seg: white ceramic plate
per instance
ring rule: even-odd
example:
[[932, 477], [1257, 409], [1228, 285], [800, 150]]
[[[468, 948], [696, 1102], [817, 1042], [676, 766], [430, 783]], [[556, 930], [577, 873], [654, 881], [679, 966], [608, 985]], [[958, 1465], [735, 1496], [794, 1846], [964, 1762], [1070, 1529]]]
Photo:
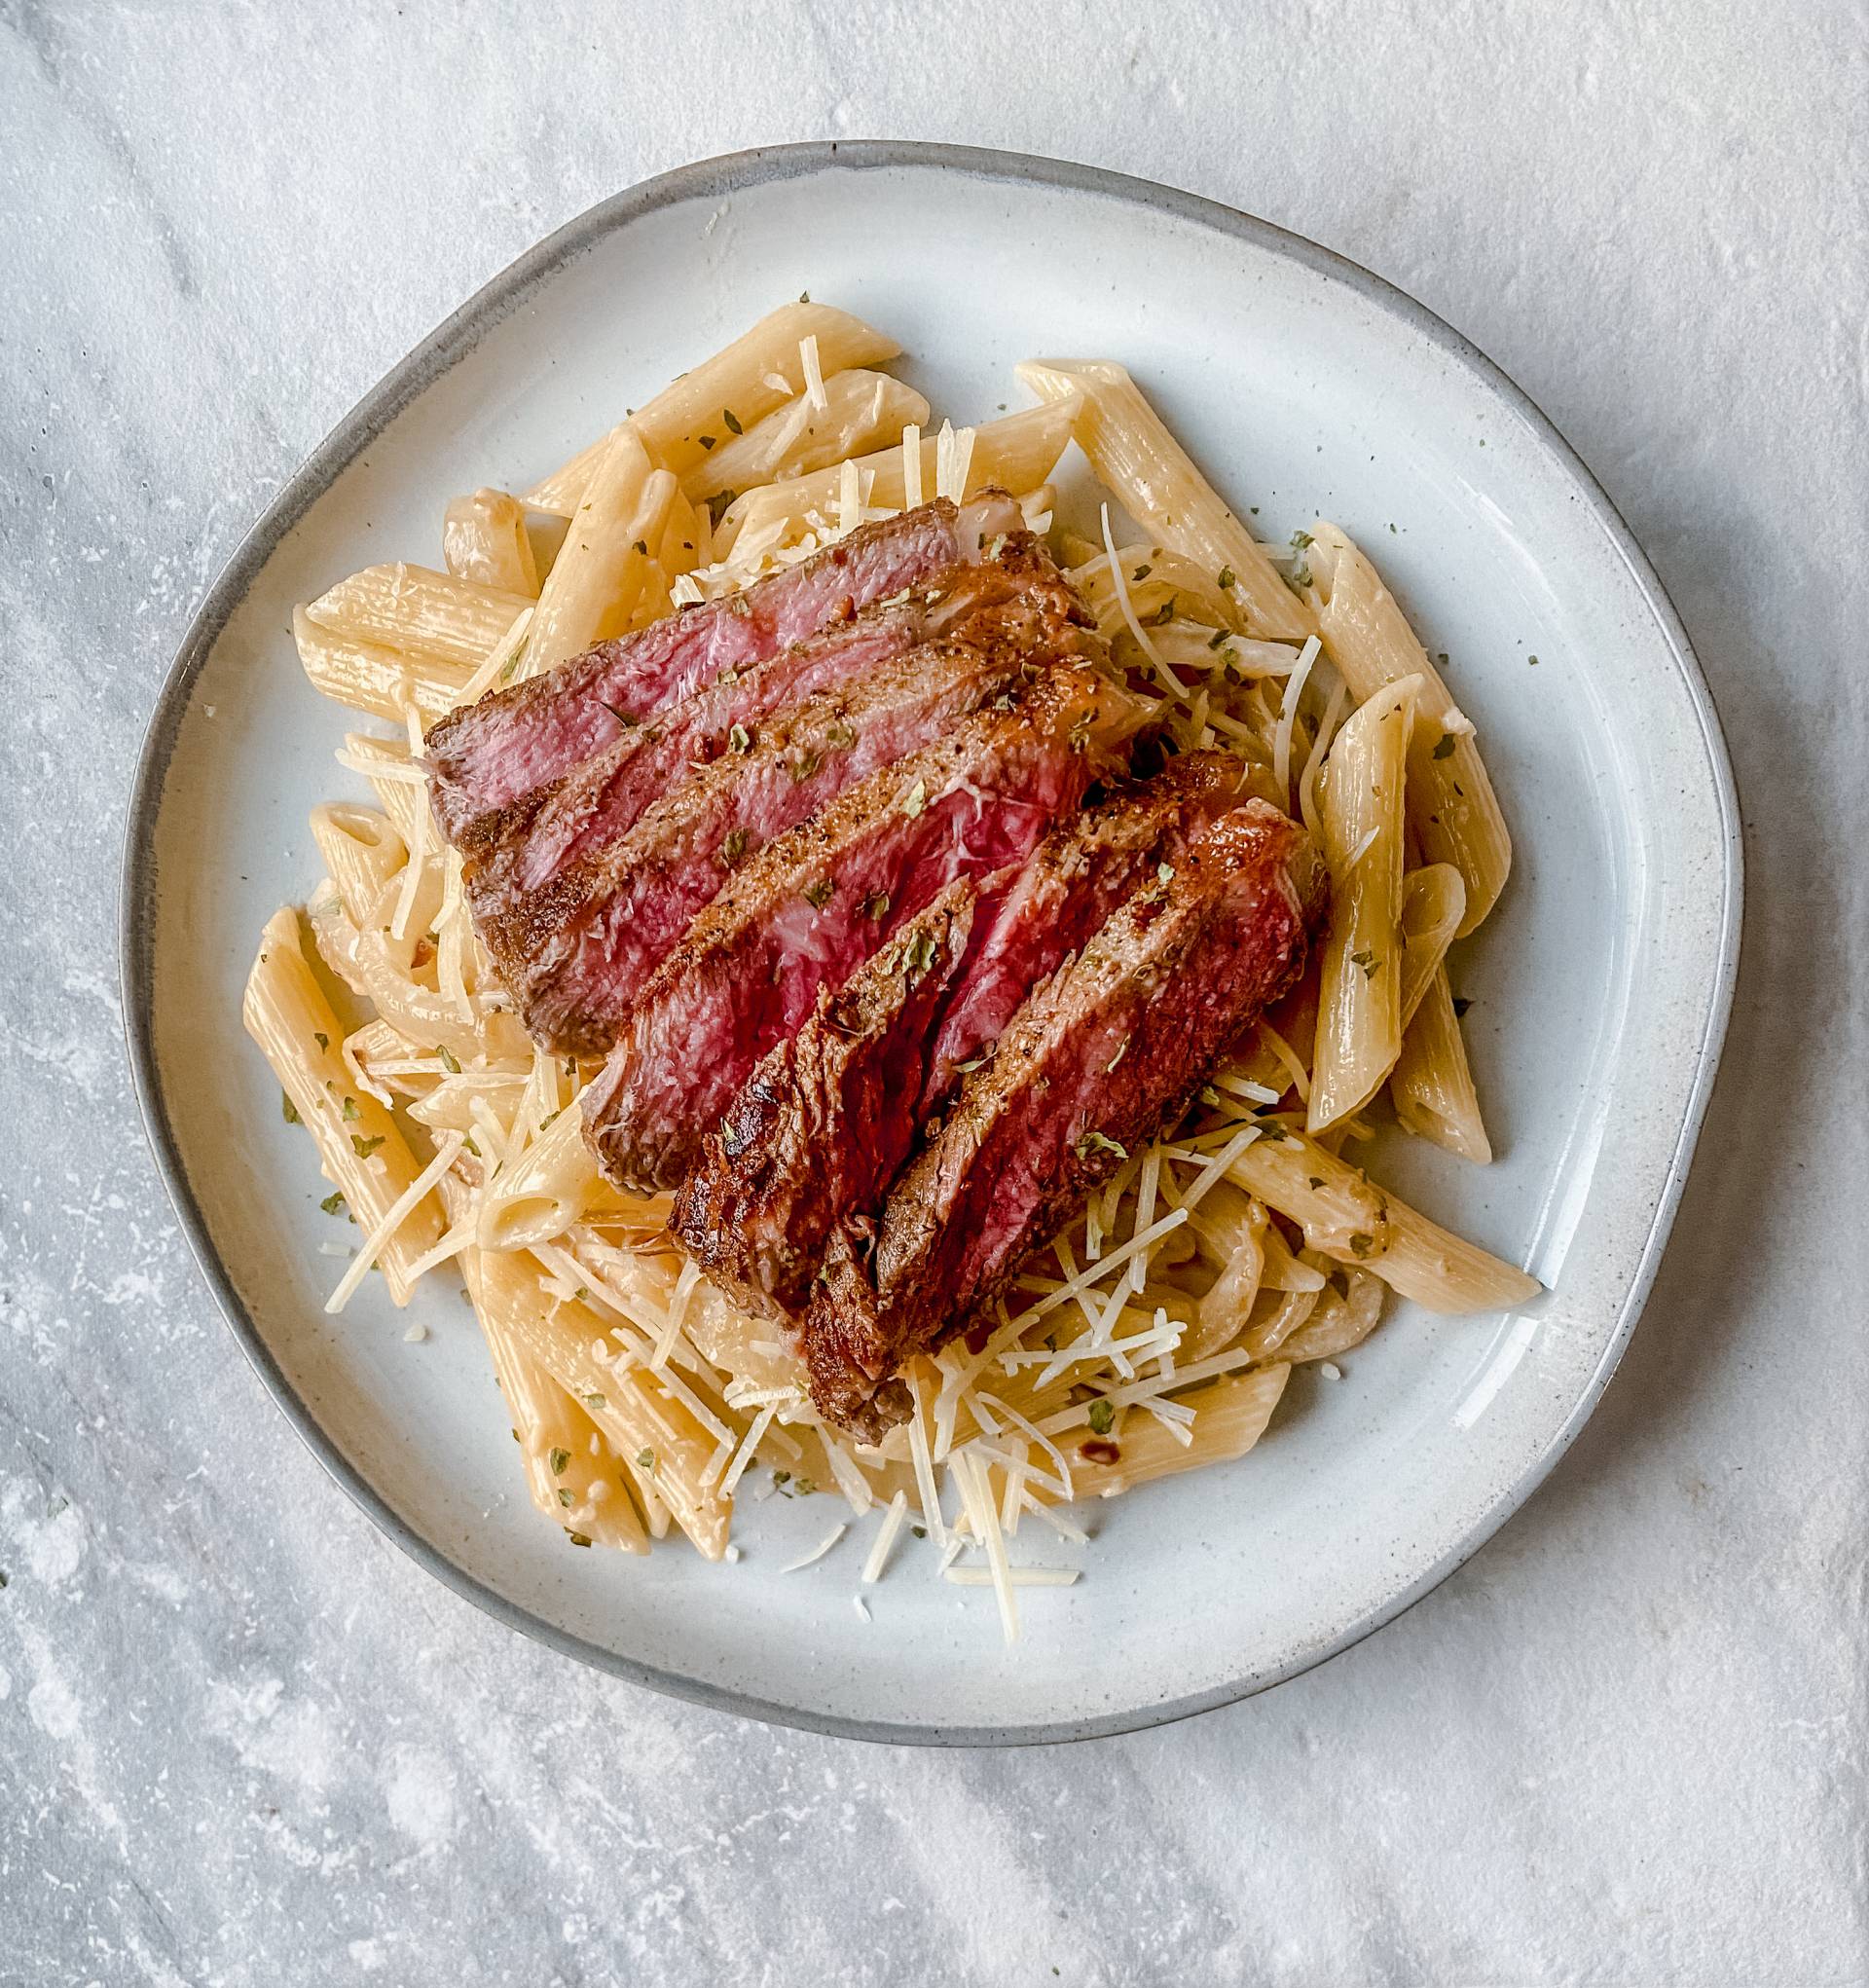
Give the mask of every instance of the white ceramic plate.
[[[1713, 1073], [1737, 960], [1741, 865], [1732, 779], [1703, 681], [1655, 574], [1589, 474], [1528, 400], [1448, 327], [1371, 276], [1265, 224], [1185, 195], [1081, 167], [944, 148], [881, 144], [787, 148], [705, 163], [617, 196], [539, 245], [460, 311], [363, 401], [282, 493], [202, 607], [160, 700], [129, 816], [124, 964], [133, 1060], [153, 1139], [202, 1265], [244, 1346], [300, 1434], [379, 1524], [436, 1574], [519, 1629], [629, 1678], [715, 1705], [852, 1735], [947, 1743], [1015, 1743], [1117, 1731], [1189, 1714], [1295, 1675], [1389, 1620], [1470, 1555], [1533, 1489], [1587, 1417], [1624, 1346], [1661, 1253]], [[643, 1562], [571, 1548], [526, 1505], [499, 1398], [464, 1303], [438, 1292], [416, 1303], [434, 1337], [416, 1346], [377, 1287], [334, 1323], [320, 1309], [336, 1270], [309, 1143], [281, 1123], [275, 1085], [239, 1031], [238, 999], [261, 922], [314, 880], [307, 810], [347, 784], [330, 757], [347, 718], [307, 687], [286, 631], [291, 606], [371, 560], [437, 559], [444, 499], [487, 480], [522, 488], [674, 373], [803, 288], [895, 330], [935, 409], [966, 420], [1019, 401], [1012, 362], [1056, 352], [1120, 357], [1264, 537], [1280, 540], [1321, 509], [1373, 549], [1479, 726], [1519, 849], [1508, 896], [1455, 968], [1499, 1160], [1483, 1172], [1400, 1141], [1380, 1175], [1452, 1226], [1536, 1271], [1551, 1291], [1523, 1313], [1440, 1321], [1399, 1306], [1337, 1383], [1304, 1370], [1251, 1457], [1094, 1508], [1086, 1576], [1074, 1591], [1031, 1596], [1022, 1646], [1002, 1648], [989, 1593], [962, 1593], [902, 1553], [861, 1620], [852, 1604], [868, 1524], [808, 1572], [776, 1571], [839, 1518], [831, 1499], [742, 1501], [743, 1564], [711, 1567], [678, 1545]]]

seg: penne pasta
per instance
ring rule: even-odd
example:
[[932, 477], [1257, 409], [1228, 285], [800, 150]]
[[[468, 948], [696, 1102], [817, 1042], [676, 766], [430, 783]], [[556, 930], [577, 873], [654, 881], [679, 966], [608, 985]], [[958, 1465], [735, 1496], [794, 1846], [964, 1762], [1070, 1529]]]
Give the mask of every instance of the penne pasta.
[[542, 587], [514, 681], [541, 675], [600, 641], [623, 632], [656, 571], [651, 546], [660, 542], [678, 488], [673, 474], [653, 467], [642, 438], [632, 423], [618, 428], [579, 501], [564, 544]]
[[380, 900], [386, 885], [402, 868], [408, 857], [404, 840], [387, 815], [376, 809], [342, 802], [322, 804], [312, 810], [310, 820], [312, 837], [351, 922], [360, 924]]
[[1161, 541], [1212, 575], [1218, 588], [1234, 602], [1250, 634], [1299, 642], [1315, 631], [1311, 606], [1288, 587], [1264, 547], [1218, 496], [1121, 366], [1106, 361], [1031, 361], [1014, 369], [1022, 383], [1047, 402], [1081, 402], [1075, 434], [1097, 475], [1121, 500], [1126, 510]]
[[305, 607], [294, 610], [293, 633], [302, 666], [314, 688], [340, 704], [401, 724], [412, 708], [425, 726], [452, 711], [472, 675], [472, 668], [437, 654], [405, 650], [332, 630], [313, 621]]
[[1400, 1052], [1402, 1028], [1401, 938], [1404, 800], [1409, 742], [1419, 680], [1410, 679], [1385, 687], [1359, 708], [1338, 732], [1328, 759], [1319, 798], [1324, 856], [1331, 875], [1331, 917], [1322, 954], [1318, 1014], [1306, 1128], [1314, 1135], [1359, 1110], [1376, 1093]]
[[1397, 1120], [1407, 1130], [1477, 1163], [1488, 1163], [1492, 1157], [1445, 968], [1437, 964], [1424, 988], [1424, 998], [1404, 1038], [1401, 1055], [1389, 1083]]
[[534, 1259], [524, 1252], [483, 1252], [482, 1264], [490, 1291], [506, 1307], [516, 1340], [581, 1404], [635, 1478], [646, 1479], [675, 1521], [708, 1560], [718, 1560], [726, 1547], [733, 1499], [707, 1487], [706, 1470], [716, 1442], [660, 1376], [617, 1353], [603, 1317], [586, 1302], [550, 1297], [538, 1288]]
[[1246, 1454], [1264, 1432], [1289, 1378], [1289, 1366], [1281, 1364], [1221, 1378], [1176, 1398], [1193, 1414], [1191, 1442], [1184, 1448], [1159, 1421], [1132, 1409], [1118, 1441], [1090, 1436], [1070, 1455], [1073, 1483], [1078, 1499], [1112, 1496], [1144, 1483]]
[[492, 1250], [518, 1250], [560, 1236], [599, 1199], [608, 1196], [582, 1133], [581, 1115], [574, 1103], [559, 1111], [514, 1167], [510, 1179], [503, 1171], [483, 1199], [478, 1219], [479, 1246]]
[[[342, 1028], [304, 956], [298, 912], [284, 906], [268, 922], [242, 1002], [242, 1020], [247, 1032], [268, 1059], [296, 1117], [312, 1133], [325, 1173], [366, 1235], [376, 1229], [421, 1171], [392, 1115], [373, 1096], [353, 1090], [340, 1049]], [[418, 1203], [379, 1252], [378, 1263], [393, 1302], [406, 1306], [412, 1290], [410, 1268], [440, 1234], [440, 1212], [431, 1195]]]
[[444, 518], [443, 544], [444, 565], [454, 577], [528, 599], [537, 598], [539, 576], [522, 504], [507, 492], [484, 487], [448, 504]]
[[820, 410], [804, 395], [781, 405], [738, 435], [728, 435], [680, 478], [683, 494], [697, 504], [782, 480], [788, 480], [899, 441], [905, 427], [926, 423], [930, 410], [925, 397], [888, 375], [853, 367], [825, 381], [825, 405]]
[[[816, 362], [826, 375], [890, 359], [901, 350], [898, 343], [848, 313], [800, 299], [770, 313], [740, 338], [675, 380], [630, 417], [659, 464], [681, 474], [701, 463], [709, 453], [702, 436], [719, 440], [732, 432], [725, 416], [731, 414], [744, 431], [807, 388], [802, 342], [815, 339]], [[533, 488], [525, 500], [534, 508], [571, 515], [580, 503], [605, 445], [601, 438]]]
[[1355, 700], [1367, 700], [1388, 684], [1409, 677], [1422, 680], [1409, 764], [1409, 821], [1427, 862], [1452, 864], [1460, 872], [1466, 891], [1466, 906], [1457, 936], [1465, 937], [1484, 919], [1504, 887], [1511, 865], [1511, 842], [1492, 785], [1475, 744], [1471, 724], [1453, 704], [1444, 681], [1369, 560], [1337, 526], [1318, 520], [1305, 557], [1321, 640]]
[[528, 596], [457, 578], [452, 574], [401, 562], [369, 568], [346, 579], [304, 608], [311, 622], [332, 634], [475, 668], [502, 637], [516, 615], [531, 604]]
[[1465, 890], [1458, 871], [1452, 865], [1430, 865], [1409, 872], [1404, 882], [1400, 936], [1402, 943], [1400, 1012], [1405, 1047], [1409, 1026], [1442, 963], [1464, 915]]
[[[584, 1540], [640, 1555], [649, 1552], [648, 1534], [625, 1488], [626, 1471], [587, 1411], [525, 1348], [514, 1326], [514, 1306], [544, 1302], [536, 1291], [529, 1302], [521, 1280], [498, 1272], [489, 1279], [482, 1252], [468, 1247], [458, 1256], [462, 1278], [488, 1346], [532, 1500], [539, 1511], [569, 1533]], [[460, 1196], [455, 1196], [453, 1213], [459, 1213]]]
[[[1023, 411], [976, 427], [963, 484], [966, 496], [993, 486], [1019, 495], [1044, 483], [1070, 440], [1074, 401]], [[808, 528], [814, 516], [826, 521], [836, 516], [845, 462], [801, 477], [747, 493], [727, 509], [715, 534], [715, 556], [728, 557], [739, 538], [784, 542]], [[864, 507], [893, 510], [904, 507], [905, 472], [901, 449], [894, 448], [852, 460]], [[932, 497], [937, 486], [939, 437], [923, 439], [918, 453], [926, 489]]]

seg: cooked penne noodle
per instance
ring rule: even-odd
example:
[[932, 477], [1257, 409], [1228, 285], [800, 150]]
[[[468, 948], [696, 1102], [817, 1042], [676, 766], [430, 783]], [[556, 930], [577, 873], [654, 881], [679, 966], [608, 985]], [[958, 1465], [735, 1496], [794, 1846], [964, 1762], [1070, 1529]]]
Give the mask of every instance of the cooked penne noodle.
[[531, 604], [527, 595], [482, 585], [419, 566], [399, 562], [366, 569], [343, 581], [307, 606], [304, 612], [315, 625], [335, 634], [475, 668], [504, 634], [517, 614]]
[[626, 423], [614, 434], [573, 515], [566, 541], [543, 585], [514, 680], [538, 676], [595, 644], [624, 631], [656, 568], [651, 548], [660, 542], [678, 487], [672, 473], [654, 468], [635, 425]]
[[1118, 1441], [1090, 1436], [1070, 1453], [1073, 1483], [1077, 1499], [1116, 1495], [1140, 1484], [1246, 1454], [1264, 1433], [1289, 1378], [1289, 1366], [1281, 1364], [1221, 1378], [1176, 1398], [1194, 1414], [1191, 1443], [1183, 1447], [1160, 1422], [1132, 1408]]
[[314, 688], [336, 702], [400, 724], [412, 707], [426, 725], [453, 709], [473, 673], [470, 667], [436, 654], [408, 651], [329, 629], [313, 621], [305, 607], [294, 609], [293, 633], [302, 666]]
[[352, 922], [361, 923], [381, 899], [385, 886], [402, 868], [408, 857], [405, 842], [386, 814], [376, 809], [339, 802], [319, 804], [309, 818], [313, 840]]
[[1505, 884], [1511, 865], [1511, 843], [1500, 807], [1471, 731], [1423, 647], [1367, 558], [1338, 527], [1319, 519], [1305, 556], [1321, 639], [1354, 699], [1368, 700], [1386, 684], [1411, 677], [1424, 679], [1410, 755], [1409, 819], [1427, 861], [1450, 863], [1460, 871], [1468, 896], [1458, 937], [1471, 933], [1489, 912]]
[[1319, 1006], [1306, 1129], [1314, 1135], [1361, 1109], [1379, 1088], [1401, 1050], [1401, 941], [1404, 809], [1409, 739], [1419, 680], [1409, 679], [1381, 689], [1345, 722], [1332, 747], [1319, 798], [1325, 860], [1332, 878], [1331, 919], [1322, 953]]
[[560, 1235], [588, 1210], [604, 1191], [594, 1159], [582, 1136], [581, 1115], [574, 1103], [561, 1110], [526, 1151], [509, 1179], [503, 1172], [483, 1199], [478, 1220], [479, 1246], [492, 1250], [519, 1250]]
[[1477, 1163], [1488, 1163], [1492, 1157], [1445, 968], [1438, 965], [1425, 987], [1423, 1000], [1405, 1035], [1401, 1055], [1390, 1080], [1390, 1093], [1398, 1122], [1409, 1131]]
[[483, 1252], [482, 1269], [490, 1291], [498, 1293], [518, 1341], [585, 1409], [617, 1454], [649, 1481], [677, 1524], [709, 1561], [721, 1558], [731, 1523], [732, 1498], [708, 1487], [704, 1478], [715, 1442], [661, 1378], [624, 1355], [619, 1362], [604, 1318], [585, 1302], [552, 1297], [538, 1288], [535, 1260], [523, 1252]]
[[1301, 1225], [1309, 1246], [1337, 1259], [1358, 1262], [1374, 1257], [1387, 1245], [1387, 1196], [1354, 1168], [1298, 1130], [1273, 1123], [1232, 1161], [1228, 1171], [1232, 1180], [1276, 1211]]
[[1388, 1247], [1366, 1266], [1402, 1295], [1436, 1312], [1459, 1314], [1498, 1309], [1527, 1302], [1543, 1289], [1537, 1279], [1448, 1232], [1395, 1197], [1388, 1196]]
[[[393, 1117], [374, 1096], [354, 1092], [339, 1047], [343, 1030], [304, 956], [298, 912], [284, 906], [269, 921], [245, 991], [241, 1014], [246, 1031], [267, 1057], [296, 1116], [312, 1134], [325, 1172], [366, 1235], [381, 1223], [421, 1170]], [[394, 1303], [405, 1306], [411, 1294], [410, 1268], [440, 1234], [441, 1214], [431, 1195], [418, 1203], [379, 1252], [378, 1263]]]
[[[801, 344], [815, 338], [817, 361], [825, 376], [892, 358], [901, 350], [898, 344], [847, 313], [802, 300], [771, 313], [741, 337], [674, 381], [630, 417], [659, 463], [680, 474], [702, 462], [709, 452], [700, 438], [725, 439], [732, 431], [724, 417], [731, 413], [744, 430], [806, 389]], [[601, 438], [529, 492], [526, 502], [532, 507], [570, 516], [580, 502], [605, 448]]]
[[387, 738], [366, 733], [347, 733], [339, 762], [369, 780], [381, 806], [407, 849], [418, 837], [418, 818], [426, 814], [425, 777], [420, 765], [411, 758], [406, 738]]
[[[1166, 608], [1173, 615], [1187, 615], [1217, 630], [1228, 630], [1244, 636], [1245, 619], [1235, 599], [1218, 586], [1216, 574], [1182, 554], [1153, 544], [1118, 548], [1118, 562], [1132, 609], [1147, 626]], [[1098, 550], [1073, 566], [1070, 576], [1107, 636], [1117, 634], [1124, 625], [1108, 553]]]
[[455, 577], [529, 599], [537, 598], [539, 576], [522, 504], [507, 492], [485, 487], [450, 502], [444, 516], [443, 548], [445, 567]]
[[[991, 486], [1020, 495], [1044, 483], [1070, 440], [1075, 400], [1016, 413], [972, 429], [972, 446], [964, 483], [967, 496]], [[839, 463], [805, 476], [748, 492], [728, 509], [715, 533], [715, 556], [726, 557], [739, 539], [774, 538], [781, 543], [806, 528], [814, 516], [828, 520], [836, 516], [844, 464]], [[865, 506], [898, 510], [904, 504], [905, 473], [901, 449], [894, 448], [853, 460]], [[927, 437], [919, 448], [925, 487], [930, 496], [936, 490], [939, 437]]]
[[1262, 544], [1224, 503], [1122, 367], [1108, 361], [1031, 361], [1014, 369], [1022, 383], [1046, 401], [1062, 403], [1081, 395], [1076, 436], [1099, 478], [1115, 492], [1130, 514], [1166, 546], [1191, 558], [1237, 605], [1250, 634], [1299, 642], [1315, 631], [1311, 607], [1288, 587]]
[[805, 395], [780, 406], [740, 434], [724, 436], [715, 448], [680, 477], [683, 494], [697, 503], [804, 474], [898, 442], [906, 426], [927, 423], [930, 409], [924, 396], [886, 374], [852, 368], [825, 381], [825, 407], [817, 410]]
[[[467, 1247], [458, 1257], [462, 1277], [488, 1347], [515, 1439], [520, 1448], [529, 1490], [536, 1509], [573, 1535], [639, 1555], [648, 1552], [648, 1535], [625, 1488], [626, 1472], [589, 1414], [524, 1346], [513, 1324], [514, 1306], [544, 1302], [535, 1289], [529, 1301], [522, 1280], [497, 1272], [489, 1279], [482, 1251]], [[451, 1213], [460, 1213], [463, 1196], [454, 1196]]]
[[1332, 1358], [1360, 1344], [1371, 1333], [1381, 1316], [1383, 1285], [1375, 1275], [1358, 1271], [1347, 1272], [1347, 1294], [1339, 1294], [1334, 1287], [1324, 1291], [1308, 1318], [1279, 1344], [1279, 1355], [1292, 1365]]
[[1441, 965], [1464, 914], [1465, 891], [1458, 871], [1452, 865], [1428, 865], [1409, 872], [1404, 882], [1401, 923], [1402, 949], [1400, 1010], [1405, 1047], [1409, 1026]]

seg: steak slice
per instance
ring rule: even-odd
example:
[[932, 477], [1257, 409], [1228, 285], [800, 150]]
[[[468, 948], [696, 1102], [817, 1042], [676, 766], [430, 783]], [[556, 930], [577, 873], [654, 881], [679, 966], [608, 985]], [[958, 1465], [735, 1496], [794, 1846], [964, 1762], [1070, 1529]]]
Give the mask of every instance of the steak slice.
[[627, 833], [573, 863], [540, 891], [496, 897], [476, 878], [469, 888], [477, 924], [526, 1025], [540, 1043], [561, 1052], [588, 1054], [605, 1050], [643, 981], [736, 869], [762, 848], [880, 769], [932, 744], [960, 719], [997, 699], [1014, 700], [1034, 672], [1095, 647], [1095, 640], [1066, 618], [1076, 601], [1060, 578], [1052, 590], [1013, 597], [969, 621], [966, 639], [926, 644], [855, 681], [823, 691], [745, 736], [746, 747], [692, 772]]
[[1045, 674], [1011, 711], [984, 710], [956, 726], [938, 743], [867, 778], [820, 815], [773, 842], [740, 871], [655, 972], [626, 1019], [604, 1072], [583, 1093], [587, 1128], [600, 1162], [611, 1179], [630, 1188], [676, 1187], [698, 1154], [700, 1143], [761, 1056], [803, 1024], [823, 988], [838, 988], [855, 969], [958, 876], [983, 876], [1026, 858], [1057, 818], [1073, 810], [1138, 718], [1136, 707], [1096, 666], [1060, 664]]
[[618, 837], [694, 767], [743, 744], [751, 726], [822, 690], [850, 681], [926, 641], [965, 632], [971, 617], [1030, 588], [1043, 588], [1062, 618], [1087, 617], [1038, 539], [1022, 532], [1010, 536], [993, 559], [948, 568], [924, 586], [888, 598], [743, 672], [734, 671], [631, 728], [566, 776], [503, 811], [507, 827], [479, 866], [481, 901], [501, 905], [510, 894], [539, 889], [569, 862]]
[[937, 1345], [1002, 1292], [1031, 1249], [1050, 1236], [1066, 1210], [1186, 1108], [1216, 1057], [1299, 973], [1321, 900], [1315, 857], [1299, 828], [1256, 798], [1225, 814], [1194, 838], [1171, 873], [1151, 880], [1126, 901], [1076, 960], [1035, 990], [1002, 1040], [991, 1064], [966, 1081], [953, 1112], [895, 1184], [877, 1223], [852, 1217], [833, 1230], [810, 1302], [804, 1343], [814, 1400], [823, 1414], [873, 1437], [905, 1412], [906, 1390], [891, 1378], [909, 1355]]
[[772, 1049], [734, 1099], [677, 1196], [669, 1227], [713, 1278], [764, 1308], [801, 1317], [830, 1230], [845, 1214], [873, 1213], [912, 1150], [918, 1123], [942, 1105], [963, 1067], [998, 1039], [1032, 987], [1095, 934], [1144, 875], [1179, 859], [1186, 835], [1236, 801], [1247, 769], [1235, 755], [1207, 752], [1172, 759], [1152, 782], [1117, 790], [1099, 806], [1052, 829], [1025, 865], [975, 883], [958, 879], [833, 994], [825, 990], [797, 1035]]
[[467, 854], [489, 847], [505, 828], [502, 812], [615, 740], [631, 721], [685, 697], [728, 672], [746, 670], [842, 616], [977, 554], [982, 539], [1014, 531], [1022, 522], [1015, 503], [998, 494], [985, 494], [961, 508], [944, 499], [865, 527], [801, 563], [720, 599], [692, 607], [635, 633], [602, 644], [546, 674], [490, 694], [443, 718], [426, 736], [432, 809], [446, 836]]

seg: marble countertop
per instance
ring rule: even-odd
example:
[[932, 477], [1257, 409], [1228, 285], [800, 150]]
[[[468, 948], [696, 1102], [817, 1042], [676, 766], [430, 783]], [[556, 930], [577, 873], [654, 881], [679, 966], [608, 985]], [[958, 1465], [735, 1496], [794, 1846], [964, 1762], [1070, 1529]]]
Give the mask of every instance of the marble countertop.
[[[1163, 0], [1147, 18], [1107, 4], [748, 7], [100, 5], [0, 5], [0, 1983], [1847, 1983], [1865, 1979], [1865, 1532], [1869, 1311], [1857, 1264], [1869, 1165], [1869, 870], [1860, 852], [1869, 746], [1869, 18], [1859, 4], [1250, 5]], [[658, 1699], [541, 1653], [451, 1596], [378, 1536], [286, 1432], [195, 1274], [143, 1143], [122, 1052], [113, 929], [125, 790], [154, 693], [193, 607], [252, 519], [314, 441], [406, 347], [535, 238], [608, 191], [684, 160], [769, 139], [896, 134], [996, 144], [1103, 163], [1213, 194], [1309, 235], [1405, 285], [1502, 362], [1578, 445], [1653, 556], [1697, 644], [1733, 745], [1749, 838], [1745, 955], [1724, 1072], [1667, 1261], [1620, 1377], [1550, 1484], [1471, 1565], [1385, 1633], [1278, 1691], [1175, 1729], [1010, 1755], [880, 1749], [743, 1724]]]

